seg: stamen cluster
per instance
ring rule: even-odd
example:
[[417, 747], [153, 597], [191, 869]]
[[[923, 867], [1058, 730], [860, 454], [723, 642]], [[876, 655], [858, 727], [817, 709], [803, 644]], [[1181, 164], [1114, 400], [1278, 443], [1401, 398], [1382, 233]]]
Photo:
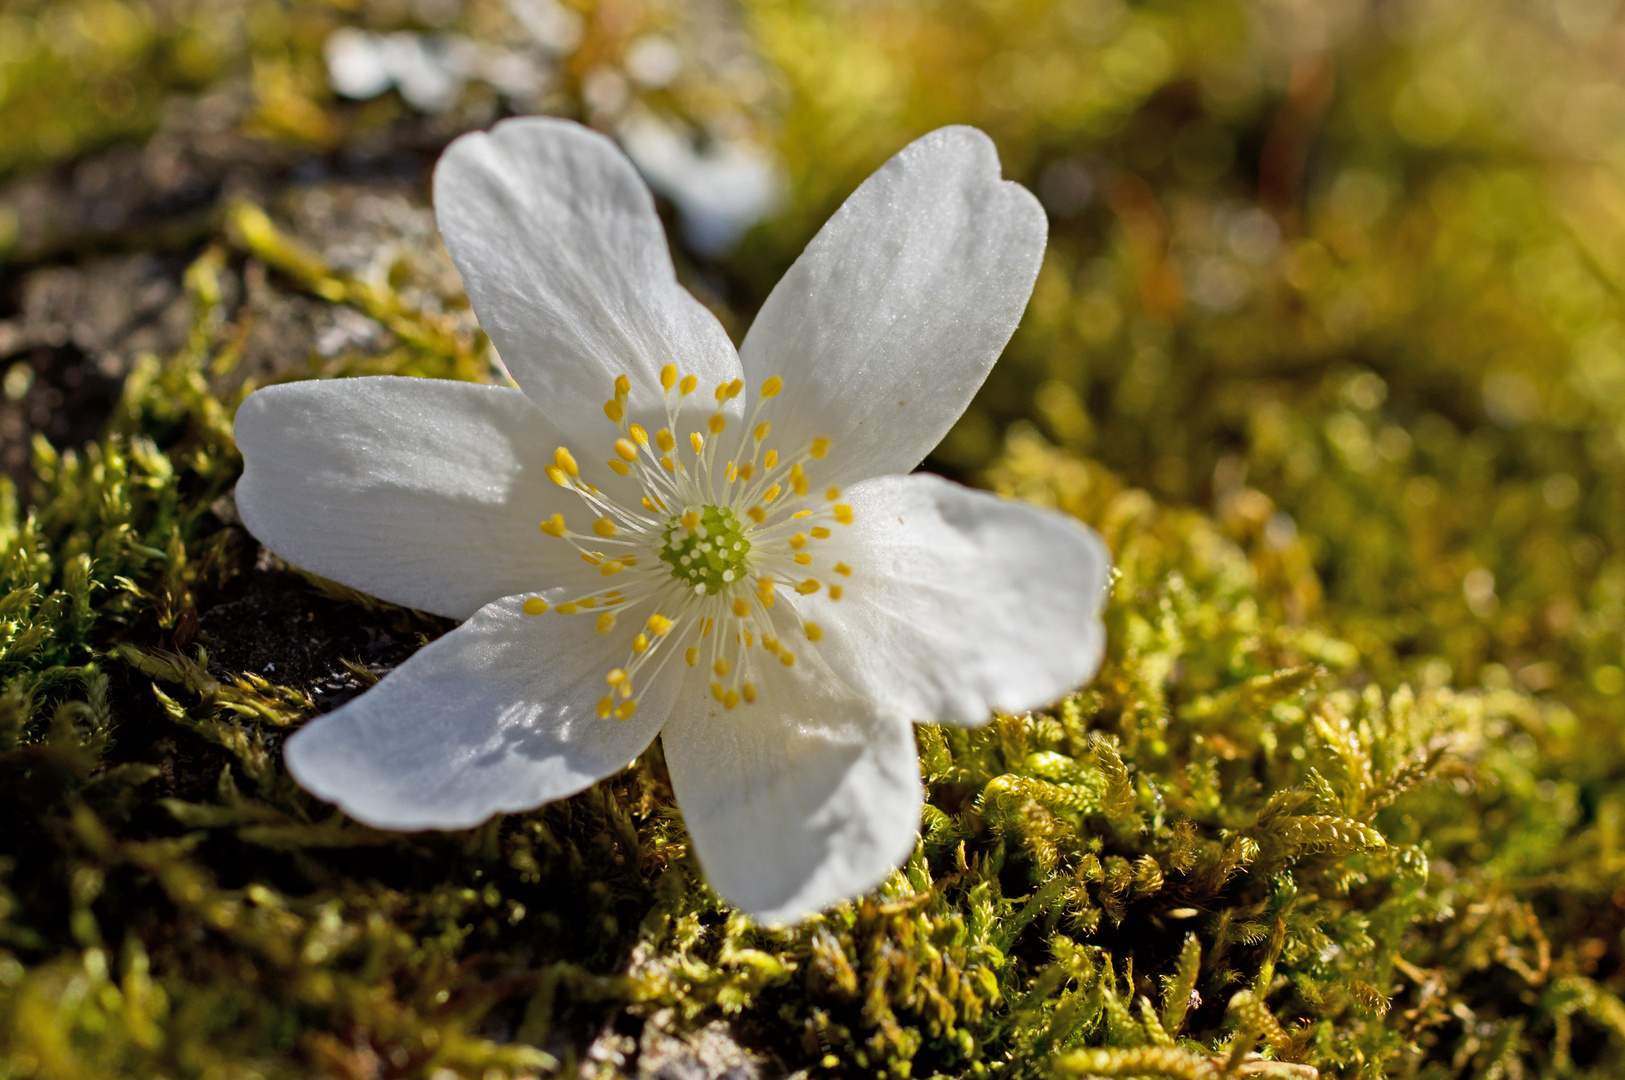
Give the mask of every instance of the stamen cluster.
[[574, 452], [559, 446], [546, 472], [555, 483], [578, 494], [593, 519], [586, 532], [574, 530], [560, 513], [541, 523], [542, 533], [568, 542], [607, 579], [626, 573], [623, 586], [551, 605], [537, 597], [524, 604], [527, 614], [595, 614], [598, 633], [613, 634], [623, 612], [639, 612], [626, 661], [606, 674], [608, 692], [598, 704], [598, 716], [626, 720], [635, 713], [643, 689], [679, 651], [690, 668], [704, 663], [712, 675], [712, 695], [727, 708], [757, 700], [760, 675], [771, 658], [787, 668], [796, 662], [795, 641], [819, 642], [822, 628], [774, 605], [779, 587], [807, 596], [825, 589], [832, 600], [840, 600], [851, 568], [837, 561], [820, 567], [813, 543], [831, 538], [831, 524], [851, 524], [853, 512], [833, 486], [814, 496], [808, 470], [827, 453], [831, 440], [821, 437], [785, 456], [770, 446], [771, 423], [760, 419], [764, 404], [782, 390], [782, 380], [775, 376], [762, 383], [754, 411], [729, 454], [719, 453], [729, 427], [723, 406], [745, 390], [742, 379], [717, 385], [714, 412], [679, 441], [680, 420], [698, 380], [668, 364], [660, 374], [667, 423], [653, 434], [626, 418], [631, 379], [619, 375], [603, 413], [617, 431], [606, 465], [616, 476], [636, 481], [637, 506], [584, 480]]

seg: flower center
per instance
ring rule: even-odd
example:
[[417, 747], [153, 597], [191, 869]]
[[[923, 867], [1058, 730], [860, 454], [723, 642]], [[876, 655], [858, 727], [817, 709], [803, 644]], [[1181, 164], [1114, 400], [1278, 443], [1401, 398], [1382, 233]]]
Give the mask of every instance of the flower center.
[[682, 515], [672, 517], [665, 528], [659, 558], [670, 566], [672, 577], [705, 595], [715, 595], [744, 576], [751, 545], [733, 512], [725, 507], [707, 505]]
[[605, 466], [617, 476], [636, 483], [635, 504], [584, 479], [572, 450], [559, 446], [545, 472], [558, 485], [576, 493], [594, 519], [586, 531], [577, 531], [557, 512], [541, 524], [541, 532], [569, 543], [581, 558], [618, 587], [553, 604], [535, 596], [524, 603], [526, 614], [592, 615], [598, 634], [615, 634], [625, 614], [633, 624], [625, 662], [605, 674], [608, 692], [597, 705], [599, 717], [631, 718], [645, 689], [677, 655], [688, 668], [707, 667], [712, 696], [727, 709], [757, 700], [759, 679], [776, 668], [794, 666], [798, 639], [811, 645], [822, 638], [822, 628], [800, 617], [792, 604], [776, 606], [778, 588], [840, 601], [851, 567], [818, 553], [819, 544], [832, 538], [831, 525], [849, 525], [855, 517], [834, 486], [815, 492], [809, 473], [830, 449], [825, 437], [783, 456], [772, 444], [771, 422], [759, 422], [764, 403], [784, 387], [778, 376], [763, 381], [753, 413], [738, 435], [731, 434], [723, 406], [745, 390], [741, 379], [719, 385], [715, 392], [716, 410], [680, 439], [682, 415], [698, 381], [667, 364], [660, 375], [667, 424], [652, 434], [626, 417], [631, 380], [619, 375], [603, 413], [618, 431]]

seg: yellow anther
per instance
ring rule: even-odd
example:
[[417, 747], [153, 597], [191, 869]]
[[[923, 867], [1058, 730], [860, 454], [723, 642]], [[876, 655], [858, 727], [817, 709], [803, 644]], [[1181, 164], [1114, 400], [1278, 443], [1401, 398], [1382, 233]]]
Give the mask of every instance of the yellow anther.
[[815, 579], [809, 578], [796, 586], [796, 590], [799, 594], [808, 595], [815, 593], [820, 589], [820, 583]]
[[782, 649], [779, 655], [780, 660], [782, 664], [787, 667], [793, 666], [796, 658], [795, 654], [788, 649]]
[[808, 452], [810, 457], [814, 459], [822, 459], [826, 454], [831, 442], [829, 438], [820, 437], [813, 440]]
[[606, 681], [610, 687], [616, 687], [627, 678], [626, 670], [617, 668], [610, 671], [606, 676]]
[[625, 569], [625, 563], [619, 560], [611, 560], [600, 565], [599, 571], [601, 575], [607, 577], [615, 575]]
[[832, 485], [824, 494], [825, 499], [832, 502], [840, 497], [840, 488]]
[[576, 602], [581, 609], [591, 609], [595, 607], [597, 603], [597, 599], [593, 596], [589, 596], [576, 601]]
[[616, 692], [618, 696], [624, 700], [632, 697], [634, 692], [633, 681], [629, 678], [622, 682]]
[[612, 422], [618, 424], [624, 416], [624, 408], [621, 402], [616, 399], [610, 399], [605, 402], [604, 411], [607, 418]]
[[625, 373], [617, 376], [614, 383], [615, 391], [618, 397], [624, 397], [629, 394], [630, 386], [630, 382], [629, 378]]
[[771, 428], [771, 424], [767, 421], [763, 421], [754, 429], [753, 437], [758, 443], [766, 439], [769, 435]]
[[799, 532], [791, 537], [788, 542], [791, 548], [798, 551], [804, 547], [807, 542], [807, 535]]
[[782, 493], [782, 486], [775, 484], [769, 487], [762, 497], [763, 502], [770, 504]]
[[702, 628], [702, 638], [709, 637], [714, 623], [714, 618], [708, 617], [704, 621]]
[[802, 518], [811, 515], [813, 511], [805, 510], [801, 510], [793, 513], [791, 518]]
[[753, 645], [754, 639], [752, 632], [748, 629], [743, 632], [743, 638], [745, 646], [748, 648]]
[[841, 600], [843, 590], [841, 586], [837, 584], [832, 584], [829, 589], [830, 600]]
[[834, 508], [834, 515], [837, 521], [844, 525], [848, 525], [853, 522], [854, 516], [852, 508], [846, 504], [837, 504]]
[[638, 455], [637, 447], [628, 439], [623, 437], [616, 440], [614, 446], [615, 452], [620, 458], [629, 463], [635, 461]]
[[728, 399], [730, 383], [726, 382], [720, 382], [716, 388], [715, 393], [715, 398], [718, 403]]
[[709, 685], [713, 696], [719, 702], [723, 700], [724, 692], [721, 682], [714, 681]]
[[664, 506], [657, 500], [646, 495], [641, 498], [641, 503], [644, 508], [652, 513], [658, 513], [664, 511]]
[[765, 521], [766, 514], [761, 506], [755, 506], [747, 510], [747, 515], [755, 523], [759, 525]]
[[697, 665], [698, 649], [694, 647], [689, 647], [685, 653], [685, 659], [688, 666], [693, 667]]
[[549, 606], [546, 601], [532, 596], [523, 602], [523, 610], [525, 614], [534, 616], [542, 614], [549, 610]]
[[647, 432], [639, 425], [635, 423], [629, 426], [628, 430], [633, 440], [640, 446], [646, 447], [649, 443]]
[[725, 430], [726, 422], [725, 418], [720, 414], [715, 414], [709, 418], [707, 425], [710, 432], [714, 435], [720, 434]]
[[570, 479], [564, 470], [555, 465], [549, 464], [545, 469], [546, 476], [561, 487], [570, 487], [571, 483]]
[[702, 435], [697, 432], [692, 432], [689, 438], [693, 452], [697, 455], [703, 451], [704, 441]]
[[676, 385], [677, 379], [677, 369], [675, 365], [671, 364], [667, 364], [661, 369], [660, 378], [661, 384], [664, 389], [668, 391]]
[[632, 567], [636, 566], [638, 561], [635, 557], [624, 556], [619, 560], [627, 567]]
[[632, 646], [634, 653], [640, 654], [646, 651], [650, 643], [648, 636], [644, 633], [640, 633], [633, 639]]
[[698, 526], [701, 520], [701, 516], [699, 512], [695, 510], [689, 510], [679, 519], [681, 524], [689, 531], [695, 530]]
[[612, 590], [603, 594], [606, 603], [613, 602], [621, 598], [623, 594], [618, 590]]
[[743, 390], [745, 385], [743, 379], [735, 379], [728, 386], [727, 397], [730, 399], [739, 395]]
[[596, 713], [600, 719], [606, 719], [610, 717], [613, 711], [614, 703], [612, 695], [607, 695], [598, 702]]
[[826, 539], [831, 536], [831, 531], [827, 527], [819, 526], [815, 526], [809, 530], [813, 538], [818, 539]]
[[618, 531], [612, 520], [606, 516], [602, 516], [593, 523], [592, 529], [595, 534], [603, 538], [609, 538], [615, 536]]
[[675, 438], [669, 429], [660, 429], [656, 435], [656, 443], [660, 450], [667, 453], [673, 450], [675, 443]]
[[766, 577], [758, 578], [757, 595], [765, 601], [770, 601], [775, 589], [775, 581]]
[[738, 473], [741, 479], [748, 481], [754, 476], [755, 468], [753, 464], [746, 463], [739, 467]]
[[812, 555], [802, 551], [794, 556], [794, 560], [797, 564], [804, 565], [810, 565], [813, 560]]
[[730, 483], [735, 482], [739, 474], [737, 467], [733, 461], [729, 461], [726, 465], [723, 471], [725, 482]]
[[591, 565], [599, 565], [603, 560], [603, 554], [595, 552], [583, 552], [579, 555], [584, 561]]
[[696, 389], [698, 381], [696, 376], [692, 375], [688, 375], [683, 378], [679, 384], [679, 388], [681, 395], [686, 396], [691, 393]]
[[626, 462], [619, 459], [609, 459], [606, 463], [610, 469], [620, 476], [626, 476], [631, 472], [630, 467]]
[[815, 642], [821, 640], [823, 633], [821, 628], [818, 623], [809, 622], [804, 625], [804, 630], [808, 640]]
[[567, 448], [560, 446], [555, 450], [554, 461], [555, 465], [571, 477], [579, 477], [579, 468], [576, 461], [571, 453]]
[[731, 709], [737, 706], [739, 699], [737, 691], [730, 689], [725, 692], [723, 702], [725, 709]]
[[735, 599], [732, 605], [732, 611], [734, 615], [742, 618], [746, 616], [750, 613], [750, 606], [748, 601], [742, 597]]
[[675, 473], [675, 466], [670, 457], [664, 455], [660, 457], [659, 461], [663, 469], [669, 473]]
[[540, 523], [540, 530], [547, 535], [557, 538], [563, 537], [567, 531], [564, 519], [561, 514], [554, 513], [551, 518]]
[[562, 615], [572, 615], [576, 613], [580, 610], [579, 606], [573, 602], [566, 602], [556, 606], [555, 610]]
[[763, 635], [763, 648], [771, 654], [778, 655], [781, 649], [781, 645], [777, 638], [767, 635]]
[[633, 701], [625, 701], [616, 708], [615, 716], [618, 721], [625, 721], [631, 718], [637, 708], [637, 702]]
[[843, 576], [850, 576], [852, 572], [851, 568], [843, 562], [837, 563], [834, 567], [835, 572]]
[[766, 468], [771, 469], [775, 468], [778, 462], [778, 454], [776, 450], [769, 449], [764, 455], [764, 463]]
[[714, 673], [719, 676], [725, 676], [729, 674], [731, 670], [731, 663], [725, 658], [718, 658], [713, 666]]
[[616, 613], [607, 611], [600, 614], [596, 622], [596, 629], [599, 634], [608, 634], [614, 627], [616, 620]]
[[744, 700], [748, 703], [754, 703], [757, 699], [757, 689], [751, 681], [745, 681], [741, 688]]
[[773, 376], [764, 381], [761, 387], [760, 396], [765, 399], [774, 397], [783, 389], [783, 380], [777, 376]]
[[649, 631], [658, 637], [667, 635], [674, 626], [673, 620], [656, 612], [648, 618], [646, 626]]
[[793, 475], [790, 482], [793, 490], [798, 497], [804, 497], [807, 493], [809, 486], [807, 479], [804, 475]]

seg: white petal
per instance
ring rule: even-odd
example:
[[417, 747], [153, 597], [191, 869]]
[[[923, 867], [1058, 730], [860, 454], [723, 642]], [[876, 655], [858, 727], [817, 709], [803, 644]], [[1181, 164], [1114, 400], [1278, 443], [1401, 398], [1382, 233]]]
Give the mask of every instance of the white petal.
[[698, 378], [703, 393], [739, 376], [738, 357], [717, 319], [676, 281], [666, 241], [649, 192], [631, 164], [609, 139], [570, 121], [530, 117], [506, 120], [487, 133], [468, 133], [450, 144], [434, 172], [434, 199], [438, 223], [481, 322], [515, 380], [571, 437], [610, 443], [615, 437], [601, 413], [617, 375], [626, 373], [634, 383], [633, 406], [646, 412], [660, 402], [659, 371], [669, 363]]
[[246, 465], [236, 490], [237, 507], [247, 528], [279, 556], [298, 566], [381, 598], [454, 618], [465, 618], [485, 603], [515, 593], [585, 588], [592, 574], [563, 542], [539, 533], [538, 523], [558, 511], [579, 528], [586, 525], [579, 499], [548, 481], [543, 471], [562, 437], [535, 406], [518, 390], [442, 380], [376, 377], [291, 383], [261, 389], [246, 400], [235, 418], [235, 436]]
[[[1072, 517], [978, 492], [925, 473], [904, 477], [882, 477], [853, 486], [843, 497], [854, 509], [855, 520], [817, 548], [813, 569], [844, 588], [841, 601], [830, 601], [828, 591], [792, 598], [800, 612], [823, 629], [819, 650], [832, 668], [858, 691], [914, 720], [981, 725], [994, 707], [1015, 713], [1047, 704], [1094, 677], [1105, 646], [1101, 614], [1110, 578], [1110, 556], [1099, 537]], [[828, 572], [837, 561], [851, 568], [849, 578]]]
[[525, 810], [572, 794], [626, 766], [653, 740], [682, 682], [675, 676], [651, 683], [636, 713], [625, 722], [597, 717], [594, 704], [606, 693], [605, 673], [623, 663], [626, 641], [619, 635], [598, 636], [591, 615], [522, 614], [523, 597], [512, 597], [484, 607], [467, 622], [426, 647], [356, 700], [307, 724], [287, 742], [285, 756], [290, 772], [302, 786], [364, 823], [391, 829], [466, 829], [497, 813]]
[[817, 482], [846, 483], [876, 475], [907, 472], [920, 462], [963, 412], [1015, 329], [1028, 300], [1044, 251], [1047, 227], [1042, 208], [1026, 188], [1002, 180], [992, 141], [972, 127], [938, 129], [910, 144], [862, 184], [821, 230], [767, 300], [740, 349], [748, 383], [753, 391], [771, 375], [784, 378], [784, 389], [771, 408], [776, 441], [782, 450], [798, 449], [815, 437], [832, 437], [834, 446], [816, 474]]
[[763, 679], [759, 701], [726, 711], [702, 690], [704, 680], [691, 677], [661, 736], [678, 804], [707, 880], [726, 900], [766, 922], [791, 922], [876, 886], [907, 857], [916, 840], [923, 795], [911, 725], [852, 694], [810, 654]]

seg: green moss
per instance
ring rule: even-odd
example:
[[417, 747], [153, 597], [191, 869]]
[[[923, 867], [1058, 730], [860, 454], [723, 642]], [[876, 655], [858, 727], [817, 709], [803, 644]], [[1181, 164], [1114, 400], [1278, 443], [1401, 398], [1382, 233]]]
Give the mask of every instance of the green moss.
[[[433, 302], [404, 259], [382, 274], [340, 268], [252, 202], [227, 203], [187, 274], [193, 329], [183, 349], [136, 362], [102, 438], [80, 449], [35, 441], [31, 492], [0, 482], [0, 953], [0, 1078], [406, 1076], [614, 1075], [613, 1045], [638, 1026], [684, 1034], [721, 1019], [736, 1040], [814, 1075], [1610, 1077], [1625, 1049], [1623, 640], [1619, 182], [1605, 135], [1568, 120], [1555, 150], [1498, 88], [1553, 76], [1602, 87], [1579, 14], [1440, 5], [1456, 26], [1288, 27], [1232, 2], [817, 5], [751, 0], [748, 30], [779, 73], [778, 96], [751, 97], [750, 123], [778, 124], [792, 204], [695, 283], [736, 327], [846, 190], [908, 137], [940, 122], [975, 122], [996, 135], [1007, 170], [1050, 201], [1052, 242], [1027, 321], [937, 464], [1009, 495], [1060, 507], [1099, 528], [1117, 558], [1105, 666], [1093, 684], [1049, 710], [969, 729], [917, 729], [929, 797], [917, 851], [876, 893], [791, 930], [757, 927], [720, 904], [695, 866], [657, 746], [628, 771], [566, 801], [457, 834], [387, 835], [348, 821], [291, 784], [279, 745], [332, 692], [350, 693], [446, 625], [266, 562], [232, 515], [231, 412], [265, 371], [241, 362], [266, 304], [233, 301], [238, 280], [319, 312], [359, 311], [388, 331], [384, 346], [285, 360], [278, 373], [489, 377], [486, 342]], [[43, 36], [0, 37], [0, 172], [62, 161], [150, 130], [162, 93], [254, 71], [237, 133], [307, 149], [375, 137], [398, 119], [387, 102], [336, 107], [320, 84], [319, 47], [339, 8], [257, 4], [232, 42], [201, 43], [208, 19], [120, 3], [98, 30], [85, 3], [36, 4], [96, 48], [76, 67]], [[248, 665], [227, 611], [331, 633], [322, 664]], [[567, 87], [666, 16], [634, 5], [588, 18], [585, 44], [560, 66]], [[709, 82], [646, 95], [651, 106], [743, 120]], [[131, 111], [81, 113], [77, 87], [129, 84]], [[473, 4], [457, 25], [474, 34], [501, 19]], [[404, 23], [381, 9], [357, 18], [382, 30]], [[380, 662], [363, 643], [388, 638], [398, 652]]]
[[187, 1075], [233, 1068], [277, 1076], [349, 1069], [370, 1055], [406, 1072], [533, 1073], [605, 1008], [690, 1026], [720, 1016], [762, 1047], [849, 1074], [1211, 1074], [1261, 1060], [1350, 1070], [1444, 1057], [1488, 1069], [1495, 1059], [1543, 1046], [1553, 1061], [1615, 1036], [1625, 1006], [1552, 941], [1576, 940], [1608, 893], [1614, 811], [1584, 818], [1578, 789], [1552, 763], [1581, 756], [1582, 729], [1568, 709], [1518, 691], [1368, 682], [1360, 650], [1314, 623], [1287, 617], [1306, 587], [1292, 553], [1234, 537], [1205, 515], [1163, 507], [1099, 467], [1018, 431], [988, 479], [999, 491], [1059, 506], [1098, 525], [1117, 555], [1108, 665], [1093, 685], [1045, 714], [997, 718], [986, 729], [919, 728], [930, 800], [917, 853], [879, 893], [793, 930], [762, 930], [721, 908], [693, 865], [656, 749], [631, 771], [574, 799], [460, 834], [396, 837], [345, 821], [298, 791], [277, 762], [280, 735], [312, 711], [307, 693], [211, 668], [205, 651], [179, 643], [200, 605], [249, 568], [252, 546], [211, 512], [236, 472], [226, 415], [202, 374], [233, 338], [210, 305], [224, 250], [211, 250], [189, 274], [199, 305], [194, 347], [132, 378], [107, 438], [81, 455], [39, 449], [37, 509], [24, 517], [11, 500], [5, 577], [4, 800], [26, 827], [6, 839], [0, 1038], [17, 1076]]

